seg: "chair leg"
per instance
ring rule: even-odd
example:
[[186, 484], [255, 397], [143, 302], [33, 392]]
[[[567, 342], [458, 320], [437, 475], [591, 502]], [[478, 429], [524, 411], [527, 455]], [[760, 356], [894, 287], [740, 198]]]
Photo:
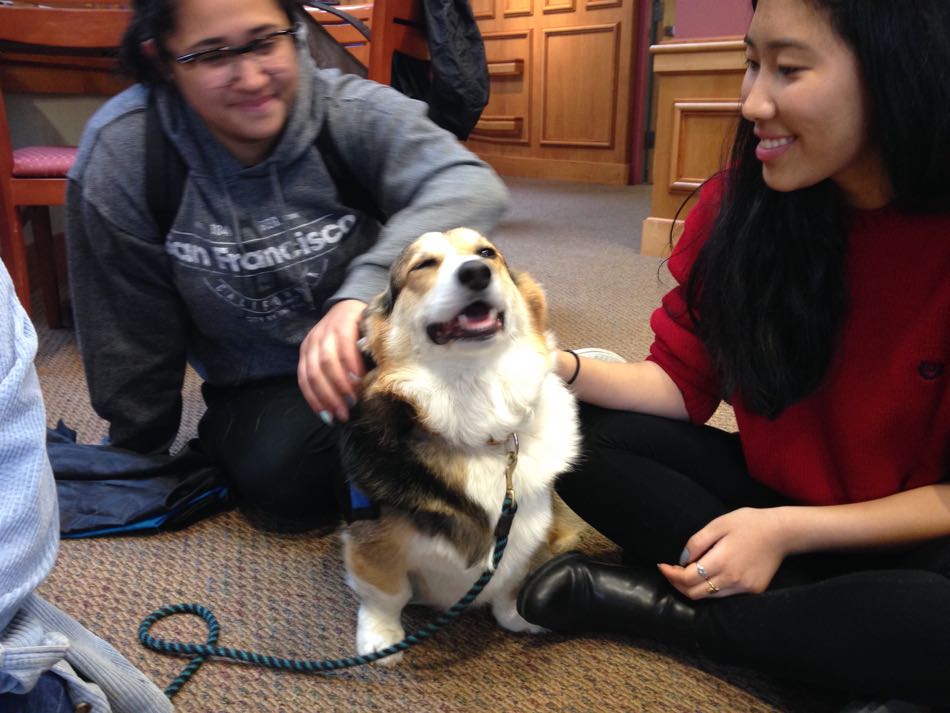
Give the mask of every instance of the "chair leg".
[[25, 246], [23, 238], [21, 221], [15, 206], [3, 199], [0, 209], [0, 253], [12, 280], [17, 296], [28, 315], [31, 313], [29, 279]]
[[63, 327], [63, 320], [56, 268], [56, 261], [51, 230], [49, 210], [47, 206], [32, 206], [30, 210], [36, 259], [37, 275], [45, 309], [47, 323], [50, 328], [57, 329]]

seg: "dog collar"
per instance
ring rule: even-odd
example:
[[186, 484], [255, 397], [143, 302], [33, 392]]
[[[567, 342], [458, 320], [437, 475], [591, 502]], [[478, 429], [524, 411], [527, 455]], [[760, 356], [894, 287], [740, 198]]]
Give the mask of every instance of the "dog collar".
[[506, 494], [502, 514], [496, 524], [495, 533], [496, 539], [508, 536], [517, 507], [513, 485], [513, 473], [517, 465], [519, 453], [519, 440], [516, 434], [512, 432], [506, 439], [507, 457], [507, 462], [505, 470], [506, 484]]

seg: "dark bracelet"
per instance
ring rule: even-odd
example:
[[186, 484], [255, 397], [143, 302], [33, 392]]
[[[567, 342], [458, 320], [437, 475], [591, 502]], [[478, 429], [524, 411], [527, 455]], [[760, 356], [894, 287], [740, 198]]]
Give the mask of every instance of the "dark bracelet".
[[565, 381], [565, 384], [569, 386], [573, 384], [576, 380], [579, 374], [581, 366], [580, 358], [572, 349], [566, 349], [562, 351], [570, 354], [574, 357], [575, 361], [575, 368], [573, 373], [570, 378]]

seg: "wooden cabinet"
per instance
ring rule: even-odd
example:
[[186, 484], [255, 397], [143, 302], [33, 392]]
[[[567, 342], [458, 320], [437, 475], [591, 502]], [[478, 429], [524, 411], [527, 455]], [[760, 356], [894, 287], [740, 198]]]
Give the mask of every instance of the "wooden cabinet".
[[636, 33], [636, 0], [471, 0], [483, 36], [491, 84], [490, 100], [466, 145], [503, 174], [620, 184], [630, 181], [633, 71]]
[[[745, 59], [744, 43], [739, 37], [719, 40], [662, 43], [651, 48], [656, 84], [656, 140], [653, 158], [653, 185], [651, 215], [644, 221], [641, 245], [642, 254], [665, 255], [669, 253], [671, 228], [675, 237], [682, 230], [683, 219], [696, 198], [684, 204], [692, 191], [725, 164], [739, 116], [739, 99]], [[674, 222], [674, 218], [681, 207], [679, 218]]]

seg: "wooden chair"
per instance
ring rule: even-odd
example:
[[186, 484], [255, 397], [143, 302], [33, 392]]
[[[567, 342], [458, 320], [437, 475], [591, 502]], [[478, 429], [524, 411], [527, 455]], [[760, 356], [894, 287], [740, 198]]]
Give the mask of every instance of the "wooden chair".
[[371, 29], [371, 42], [351, 25], [328, 13], [312, 7], [306, 9], [335, 39], [368, 68], [368, 78], [383, 84], [391, 84], [392, 59], [395, 51], [419, 59], [428, 59], [429, 55], [425, 27], [425, 14], [422, 0], [372, 0], [365, 2], [358, 0], [338, 5], [338, 9], [360, 20]]
[[[305, 3], [304, 8], [309, 14], [339, 45], [347, 50], [362, 66], [362, 71], [353, 73], [364, 77], [368, 75], [366, 69], [369, 65], [370, 39], [352, 24], [346, 20], [326, 10]], [[335, 5], [335, 9], [343, 12], [361, 22], [368, 28], [371, 26], [374, 5], [372, 1], [343, 5]]]
[[374, 0], [371, 25], [372, 39], [370, 44], [369, 71], [368, 77], [380, 84], [391, 85], [392, 60], [393, 53], [397, 51], [418, 59], [428, 59], [429, 54], [425, 28], [425, 14], [422, 0]]
[[0, 254], [11, 276], [18, 296], [25, 309], [30, 312], [30, 289], [23, 229], [27, 221], [32, 222], [37, 274], [49, 325], [54, 328], [62, 325], [63, 318], [48, 206], [64, 204], [67, 174], [75, 158], [76, 148], [32, 146], [13, 149], [3, 93], [111, 95], [129, 83], [114, 76], [115, 53], [130, 16], [128, 9], [66, 6], [54, 7], [13, 4], [0, 6]]

